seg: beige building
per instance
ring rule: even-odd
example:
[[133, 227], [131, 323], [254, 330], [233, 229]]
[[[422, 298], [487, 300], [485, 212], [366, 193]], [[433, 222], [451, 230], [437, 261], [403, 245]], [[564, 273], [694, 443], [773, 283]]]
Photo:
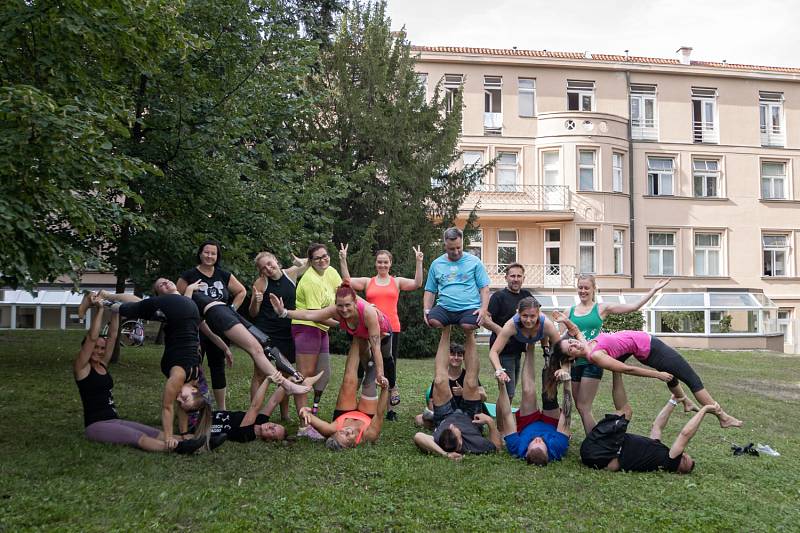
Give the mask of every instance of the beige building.
[[797, 352], [797, 317], [800, 310], [800, 177], [792, 171], [800, 162], [800, 69], [692, 61], [690, 48], [678, 49], [678, 59], [667, 59], [539, 51], [415, 46], [417, 69], [430, 96], [439, 82], [448, 93], [462, 92], [464, 105], [461, 144], [464, 164], [496, 160], [495, 168], [461, 208], [464, 219], [476, 205], [482, 237], [471, 248], [483, 258], [496, 287], [503, 286], [502, 266], [515, 260], [527, 266], [527, 283], [555, 307], [571, 302], [577, 272], [595, 273], [602, 297], [617, 301], [642, 292], [661, 277], [672, 276], [670, 291], [647, 307], [647, 328], [683, 346], [778, 348], [782, 331], [786, 351]]

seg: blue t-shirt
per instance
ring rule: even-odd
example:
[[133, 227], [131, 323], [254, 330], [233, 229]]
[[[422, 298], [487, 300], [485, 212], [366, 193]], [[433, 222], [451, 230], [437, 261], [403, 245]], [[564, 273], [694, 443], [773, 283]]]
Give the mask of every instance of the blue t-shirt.
[[548, 450], [548, 461], [553, 461], [560, 460], [565, 454], [568, 448], [569, 442], [569, 438], [564, 434], [557, 431], [556, 427], [542, 421], [537, 421], [528, 425], [520, 432], [513, 433], [505, 437], [506, 447], [509, 453], [521, 459], [524, 459], [529, 445], [536, 437], [541, 437], [544, 441]]
[[445, 254], [434, 260], [430, 267], [425, 287], [425, 291], [438, 294], [437, 303], [449, 311], [454, 312], [480, 308], [481, 302], [479, 290], [489, 285], [490, 281], [485, 268], [481, 261], [472, 254], [464, 253], [458, 261], [450, 261]]

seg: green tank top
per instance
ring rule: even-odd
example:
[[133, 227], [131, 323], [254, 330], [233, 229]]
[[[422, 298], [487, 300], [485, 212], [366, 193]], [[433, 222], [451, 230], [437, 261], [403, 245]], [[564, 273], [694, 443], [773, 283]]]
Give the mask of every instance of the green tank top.
[[[597, 303], [595, 303], [588, 314], [579, 316], [575, 314], [575, 306], [570, 307], [569, 319], [580, 329], [587, 341], [596, 338], [601, 332], [603, 321], [599, 313]], [[578, 358], [573, 361], [573, 365], [580, 366], [588, 364], [587, 358]]]

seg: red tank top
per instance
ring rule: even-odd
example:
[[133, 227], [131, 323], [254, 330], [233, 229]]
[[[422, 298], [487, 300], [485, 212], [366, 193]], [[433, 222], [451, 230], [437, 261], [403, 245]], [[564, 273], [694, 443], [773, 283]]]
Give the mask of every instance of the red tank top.
[[[358, 322], [355, 329], [351, 329], [347, 323], [347, 321], [340, 317], [339, 322], [340, 327], [352, 336], [365, 339], [369, 339], [369, 334], [368, 329], [364, 320], [364, 312], [365, 308], [368, 303], [363, 299], [359, 297], [357, 300]], [[382, 336], [392, 332], [391, 326], [388, 319], [380, 310], [376, 308], [380, 330]]]
[[390, 282], [386, 286], [377, 284], [377, 277], [371, 277], [365, 292], [367, 301], [377, 307], [389, 320], [393, 332], [400, 332], [401, 326], [397, 309], [400, 292], [394, 277], [389, 277]]

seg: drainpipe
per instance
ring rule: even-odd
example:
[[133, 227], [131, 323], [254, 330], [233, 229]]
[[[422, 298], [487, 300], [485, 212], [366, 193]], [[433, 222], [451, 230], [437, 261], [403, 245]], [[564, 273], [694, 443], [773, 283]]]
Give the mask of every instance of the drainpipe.
[[630, 71], [626, 69], [625, 74], [626, 82], [629, 98], [627, 131], [629, 154], [628, 163], [629, 171], [629, 243], [630, 271], [631, 277], [630, 284], [630, 288], [635, 288], [635, 258], [634, 254], [635, 246], [635, 236], [634, 195], [634, 174], [632, 129], [630, 113], [630, 90], [631, 86], [630, 79]]

